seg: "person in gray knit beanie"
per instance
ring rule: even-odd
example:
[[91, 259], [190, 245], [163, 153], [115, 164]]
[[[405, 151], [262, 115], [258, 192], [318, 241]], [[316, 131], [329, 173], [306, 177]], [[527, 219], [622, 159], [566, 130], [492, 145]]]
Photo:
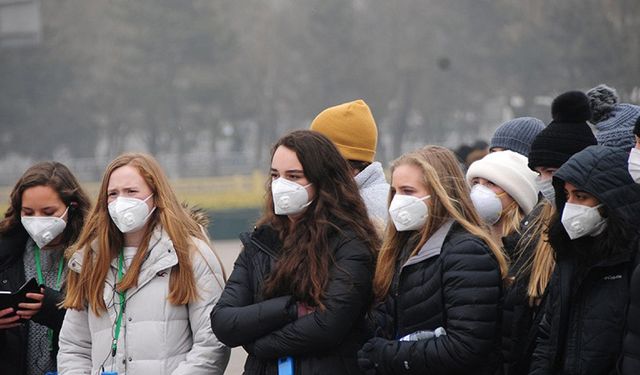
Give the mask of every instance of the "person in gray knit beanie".
[[494, 133], [490, 143], [490, 152], [509, 150], [516, 152], [528, 158], [530, 146], [533, 141], [539, 132], [546, 126], [541, 120], [531, 117], [520, 117], [505, 122], [498, 127]]
[[587, 92], [592, 113], [590, 122], [594, 124], [597, 130], [596, 135], [598, 144], [606, 146], [623, 148], [627, 150], [634, 147], [635, 141], [633, 130], [636, 122], [640, 116], [640, 106], [626, 103], [619, 103], [619, 97], [615, 89], [604, 84], [600, 84]]

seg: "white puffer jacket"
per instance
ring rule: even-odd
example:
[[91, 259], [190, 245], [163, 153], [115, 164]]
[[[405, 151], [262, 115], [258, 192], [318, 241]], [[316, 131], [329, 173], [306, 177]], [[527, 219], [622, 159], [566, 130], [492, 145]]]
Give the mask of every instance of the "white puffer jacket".
[[[221, 266], [209, 246], [201, 240], [193, 238], [198, 250], [192, 254], [192, 263], [199, 299], [186, 305], [175, 306], [168, 301], [170, 273], [172, 268], [178, 261], [172, 242], [166, 232], [156, 228], [151, 238], [148, 256], [142, 265], [137, 286], [128, 290], [126, 294], [126, 305], [115, 358], [111, 356], [111, 344], [117, 316], [119, 298], [114, 289], [117, 272], [117, 258], [113, 261], [105, 282], [104, 297], [107, 311], [98, 316], [88, 309], [67, 311], [60, 335], [58, 359], [58, 371], [61, 375], [84, 374], [100, 374], [102, 365], [105, 371], [113, 371], [121, 375], [151, 374], [155, 375], [170, 374], [223, 374], [229, 360], [230, 350], [220, 342], [212, 332], [209, 315], [220, 296], [224, 286]], [[70, 259], [69, 268], [76, 272], [81, 272], [83, 252], [77, 252]]]

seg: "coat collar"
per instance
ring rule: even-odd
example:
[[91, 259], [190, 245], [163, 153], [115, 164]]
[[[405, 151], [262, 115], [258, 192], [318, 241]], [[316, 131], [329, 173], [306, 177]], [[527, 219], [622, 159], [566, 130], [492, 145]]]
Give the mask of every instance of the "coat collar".
[[413, 264], [415, 264], [432, 257], [438, 256], [440, 253], [446, 237], [454, 223], [454, 219], [449, 219], [426, 241], [417, 254], [409, 258], [402, 267], [403, 268]]
[[359, 189], [362, 189], [379, 184], [387, 184], [381, 162], [373, 162], [364, 169], [354, 177], [355, 180]]
[[[158, 225], [152, 233], [149, 243], [149, 247], [146, 258], [142, 265], [138, 279], [138, 287], [133, 289], [139, 289], [152, 279], [158, 272], [172, 267], [178, 263], [178, 259], [172, 242], [167, 232]], [[84, 250], [77, 250], [71, 257], [68, 263], [69, 268], [77, 273], [81, 273]], [[118, 261], [117, 257], [111, 261], [111, 268], [117, 271]], [[91, 246], [91, 251], [96, 254], [97, 250], [97, 241], [94, 241]]]

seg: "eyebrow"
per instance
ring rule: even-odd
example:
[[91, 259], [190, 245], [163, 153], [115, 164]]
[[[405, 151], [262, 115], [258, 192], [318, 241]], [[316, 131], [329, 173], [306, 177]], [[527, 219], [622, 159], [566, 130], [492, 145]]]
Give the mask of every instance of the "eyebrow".
[[[53, 206], [47, 206], [40, 209], [42, 210], [55, 209], [57, 210], [57, 207]], [[21, 209], [34, 210], [33, 208], [26, 206], [23, 205], [21, 208]]]
[[[303, 170], [295, 169], [290, 169], [292, 170], [287, 170], [283, 172], [286, 173], [300, 173], [304, 174], [304, 172]], [[269, 169], [273, 172], [278, 172], [278, 170], [274, 168]]]

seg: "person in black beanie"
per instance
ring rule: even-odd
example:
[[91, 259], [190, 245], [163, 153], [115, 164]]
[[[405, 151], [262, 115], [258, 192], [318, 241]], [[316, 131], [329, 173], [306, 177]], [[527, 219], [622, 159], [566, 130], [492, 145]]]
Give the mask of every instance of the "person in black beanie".
[[543, 196], [532, 210], [522, 221], [518, 233], [503, 239], [504, 248], [512, 257], [512, 262], [509, 272], [510, 285], [506, 288], [503, 306], [502, 347], [504, 362], [504, 374], [509, 375], [527, 374], [530, 364], [539, 322], [543, 296], [555, 265], [553, 253], [546, 234], [548, 224], [555, 210], [553, 205], [555, 195], [551, 180], [553, 173], [574, 154], [588, 146], [597, 144], [596, 138], [586, 122], [591, 116], [588, 98], [582, 93], [575, 90], [561, 94], [553, 100], [551, 110], [553, 121], [534, 138], [530, 148], [528, 166], [539, 174], [536, 180], [537, 187]]

